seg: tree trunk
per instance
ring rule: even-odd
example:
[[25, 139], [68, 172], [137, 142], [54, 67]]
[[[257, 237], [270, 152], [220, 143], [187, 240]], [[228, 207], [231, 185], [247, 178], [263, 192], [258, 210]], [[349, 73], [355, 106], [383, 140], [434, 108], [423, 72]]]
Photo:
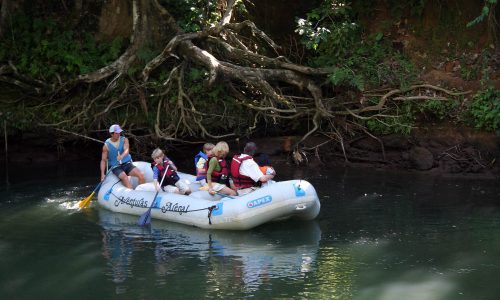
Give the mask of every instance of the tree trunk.
[[[146, 0], [133, 0], [130, 7], [128, 0], [121, 0], [119, 1], [113, 1], [104, 6], [100, 20], [101, 34], [106, 37], [115, 36], [126, 32], [130, 29], [124, 27], [123, 23], [131, 25], [129, 38], [130, 42], [129, 46], [125, 52], [113, 63], [95, 72], [83, 75], [79, 77], [80, 81], [89, 82], [98, 82], [116, 74], [115, 81], [124, 74], [137, 60], [137, 52], [141, 49], [154, 49], [165, 43], [167, 32], [162, 28], [165, 28], [165, 23], [156, 5], [156, 1]], [[111, 23], [114, 24], [121, 24], [120, 26], [116, 26], [107, 31], [103, 29], [107, 27], [109, 17], [113, 12], [126, 15], [119, 15], [120, 19], [132, 20], [132, 22], [118, 22], [115, 16]], [[122, 11], [131, 11], [130, 15]]]
[[6, 36], [12, 23], [11, 19], [15, 12], [23, 5], [24, 1], [25, 0], [15, 0], [17, 1], [9, 0], [0, 0], [0, 38], [2, 38]]

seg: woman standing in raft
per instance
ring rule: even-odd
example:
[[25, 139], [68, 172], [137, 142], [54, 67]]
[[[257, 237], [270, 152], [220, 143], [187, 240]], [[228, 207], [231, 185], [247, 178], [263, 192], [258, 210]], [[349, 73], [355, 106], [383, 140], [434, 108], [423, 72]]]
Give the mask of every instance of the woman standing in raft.
[[227, 143], [223, 141], [218, 142], [212, 150], [208, 157], [207, 172], [206, 177], [208, 185], [208, 190], [211, 195], [217, 194], [217, 192], [228, 195], [232, 196], [236, 196], [236, 192], [224, 184], [227, 180], [229, 172], [225, 158], [229, 152], [229, 147]]

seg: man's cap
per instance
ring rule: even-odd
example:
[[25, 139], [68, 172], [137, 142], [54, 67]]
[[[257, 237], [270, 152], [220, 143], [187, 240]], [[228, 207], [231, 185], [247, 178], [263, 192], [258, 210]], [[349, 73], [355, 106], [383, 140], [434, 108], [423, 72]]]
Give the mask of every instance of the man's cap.
[[109, 128], [109, 132], [112, 133], [121, 133], [123, 131], [119, 125], [118, 124], [114, 124]]

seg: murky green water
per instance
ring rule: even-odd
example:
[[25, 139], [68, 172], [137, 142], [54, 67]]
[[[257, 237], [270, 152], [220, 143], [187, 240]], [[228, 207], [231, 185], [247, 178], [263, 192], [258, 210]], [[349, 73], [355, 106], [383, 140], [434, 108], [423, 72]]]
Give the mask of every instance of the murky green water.
[[136, 226], [137, 217], [111, 213], [95, 206], [83, 212], [68, 208], [90, 194], [96, 182], [98, 170], [66, 165], [11, 171], [9, 177], [10, 187], [0, 182], [0, 299], [236, 299], [240, 298], [277, 299], [498, 299], [500, 270], [500, 182], [496, 180], [445, 179], [419, 175], [386, 173], [372, 170], [344, 170], [303, 171], [283, 168], [279, 171], [282, 178], [306, 178], [316, 187], [322, 203], [322, 212], [314, 222], [280, 222], [241, 232], [211, 231], [157, 221], [148, 229]]

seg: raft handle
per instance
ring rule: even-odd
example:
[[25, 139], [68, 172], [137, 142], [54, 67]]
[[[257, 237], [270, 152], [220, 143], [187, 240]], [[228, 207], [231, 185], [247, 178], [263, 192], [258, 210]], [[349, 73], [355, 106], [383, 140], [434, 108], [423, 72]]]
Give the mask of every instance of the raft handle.
[[299, 204], [301, 205], [296, 205], [296, 210], [303, 210], [307, 208], [308, 207], [304, 204]]

